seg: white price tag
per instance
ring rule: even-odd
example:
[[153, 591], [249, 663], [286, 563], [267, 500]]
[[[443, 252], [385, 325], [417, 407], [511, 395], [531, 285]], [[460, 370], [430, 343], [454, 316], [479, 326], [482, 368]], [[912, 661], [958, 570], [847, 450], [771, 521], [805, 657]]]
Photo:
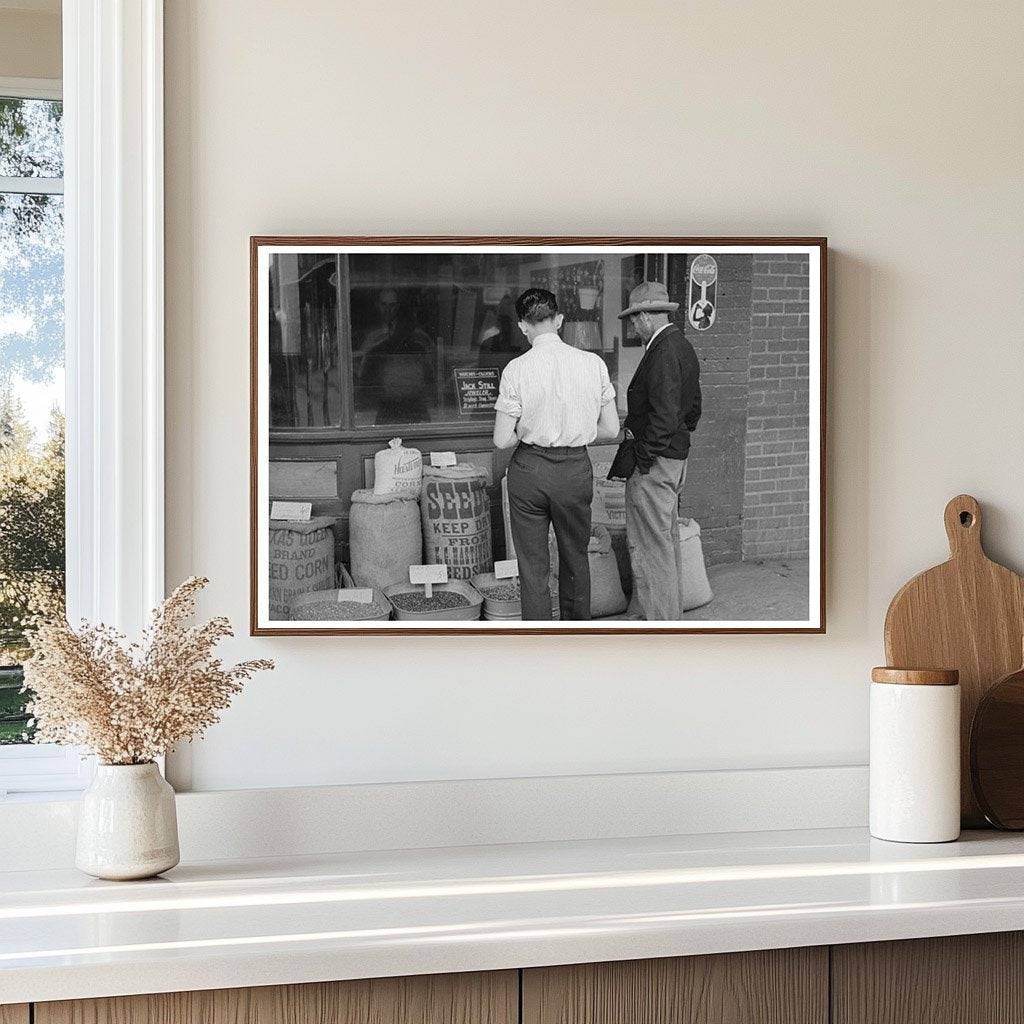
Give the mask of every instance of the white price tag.
[[409, 567], [409, 578], [411, 584], [424, 584], [428, 583], [437, 584], [447, 583], [449, 578], [447, 563], [439, 564], [417, 565]]
[[369, 604], [373, 602], [373, 590], [369, 588], [345, 588], [338, 591], [338, 603], [349, 602], [364, 604]]
[[457, 457], [455, 452], [447, 451], [449, 452], [430, 452], [430, 458], [431, 466], [441, 468], [453, 466], [457, 465]]
[[519, 575], [518, 559], [508, 559], [494, 562], [494, 574], [497, 579], [502, 579], [517, 578]]
[[273, 501], [271, 506], [270, 517], [273, 520], [308, 522], [311, 518], [312, 502]]
[[410, 583], [424, 585], [424, 596], [428, 599], [432, 597], [433, 586], [437, 584], [443, 584], [448, 582], [448, 567], [446, 563], [410, 566], [409, 571]]

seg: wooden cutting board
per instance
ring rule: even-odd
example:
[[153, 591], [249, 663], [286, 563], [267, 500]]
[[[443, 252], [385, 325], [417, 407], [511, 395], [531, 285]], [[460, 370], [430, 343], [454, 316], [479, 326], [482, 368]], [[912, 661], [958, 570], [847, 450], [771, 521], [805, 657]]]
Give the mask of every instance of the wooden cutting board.
[[962, 695], [961, 750], [961, 816], [965, 827], [985, 826], [985, 819], [972, 791], [969, 752], [970, 729], [978, 703], [990, 686], [1020, 667], [1021, 640], [1024, 635], [1024, 578], [987, 558], [982, 547], [982, 511], [975, 498], [961, 494], [947, 503], [944, 518], [951, 559], [912, 578], [893, 598], [886, 615], [884, 635], [887, 665], [902, 668], [949, 668], [959, 670]]

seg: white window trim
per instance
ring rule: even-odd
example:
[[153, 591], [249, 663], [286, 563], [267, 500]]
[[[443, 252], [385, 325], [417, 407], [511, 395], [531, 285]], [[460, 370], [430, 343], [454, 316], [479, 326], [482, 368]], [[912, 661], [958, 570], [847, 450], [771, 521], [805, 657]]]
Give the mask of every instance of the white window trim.
[[83, 790], [90, 782], [94, 768], [94, 759], [83, 755], [77, 749], [48, 744], [27, 744], [23, 745], [0, 746], [0, 800], [16, 795], [31, 793], [40, 798], [65, 799], [68, 793]]
[[61, 100], [63, 92], [61, 79], [14, 77], [6, 77], [0, 76], [0, 96], [29, 99]]
[[[14, 177], [0, 176], [0, 192], [6, 193], [29, 194], [62, 194], [64, 190], [63, 179], [59, 178], [29, 177]], [[4, 95], [1, 90], [0, 95]]]
[[73, 621], [83, 616], [137, 634], [164, 593], [163, 493], [163, 167], [162, 0], [65, 0], [63, 5], [66, 216], [67, 482], [68, 617]]
[[[164, 596], [163, 111], [163, 0], [63, 0], [63, 80], [1, 79], [5, 95], [64, 99], [65, 142], [65, 341], [67, 441], [67, 599], [69, 620], [101, 621], [137, 636], [152, 609]], [[72, 751], [50, 746], [7, 747], [0, 756], [0, 794], [49, 793], [82, 788], [92, 776], [92, 763]]]

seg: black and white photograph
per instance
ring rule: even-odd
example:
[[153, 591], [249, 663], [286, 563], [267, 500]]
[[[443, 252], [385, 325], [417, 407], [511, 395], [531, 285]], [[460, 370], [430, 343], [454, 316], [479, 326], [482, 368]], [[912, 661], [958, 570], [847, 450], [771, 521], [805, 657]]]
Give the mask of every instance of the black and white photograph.
[[252, 238], [252, 630], [254, 634], [349, 632], [593, 632], [824, 631], [822, 486], [825, 240], [821, 239], [350, 239]]

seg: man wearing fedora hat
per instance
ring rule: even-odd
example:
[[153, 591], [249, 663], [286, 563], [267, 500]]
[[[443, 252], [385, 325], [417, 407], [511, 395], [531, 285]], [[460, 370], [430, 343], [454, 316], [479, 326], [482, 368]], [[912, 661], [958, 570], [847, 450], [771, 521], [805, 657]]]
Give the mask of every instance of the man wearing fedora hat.
[[629, 306], [618, 317], [629, 320], [646, 348], [627, 391], [626, 437], [609, 477], [626, 477], [626, 514], [627, 538], [634, 580], [631, 613], [652, 620], [679, 620], [682, 613], [680, 587], [683, 572], [677, 542], [681, 500], [691, 436], [701, 415], [700, 367], [695, 351], [679, 327], [671, 322], [669, 316], [680, 304], [670, 301], [665, 284], [644, 281], [630, 292]]

